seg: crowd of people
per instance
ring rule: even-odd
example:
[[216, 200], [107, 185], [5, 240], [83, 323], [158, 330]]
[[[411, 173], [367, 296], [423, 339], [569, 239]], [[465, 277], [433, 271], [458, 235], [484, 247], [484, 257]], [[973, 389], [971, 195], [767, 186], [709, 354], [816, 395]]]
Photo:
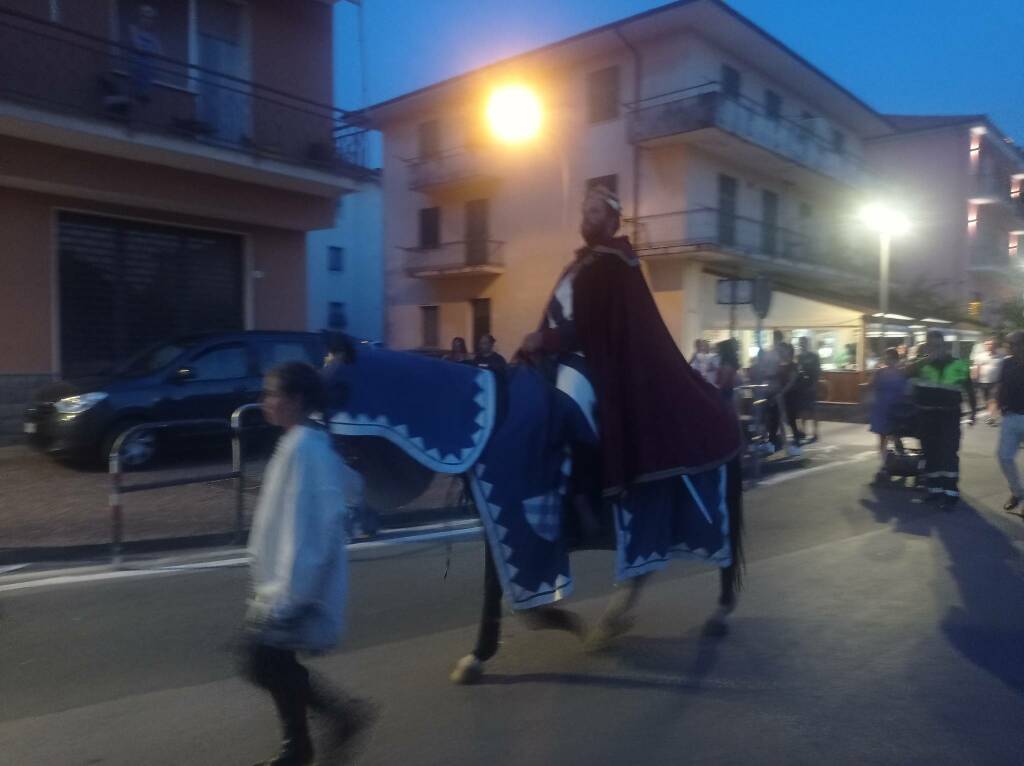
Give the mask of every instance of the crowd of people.
[[[766, 386], [768, 440], [764, 447], [773, 453], [786, 449], [789, 456], [802, 455], [801, 445], [818, 439], [818, 424], [816, 409], [818, 384], [821, 374], [820, 356], [811, 346], [810, 339], [804, 335], [798, 339], [798, 351], [786, 340], [782, 331], [775, 330], [771, 347], [760, 349], [753, 363], [745, 371], [742, 367], [737, 340], [730, 338], [718, 343], [713, 350], [709, 341], [698, 338], [690, 364], [709, 382], [716, 386], [729, 401], [734, 401], [736, 387], [748, 383]], [[808, 435], [808, 424], [813, 424], [813, 434]], [[787, 449], [787, 427], [789, 435], [789, 444]]]
[[[999, 463], [1009, 485], [1010, 496], [1003, 508], [1011, 512], [1019, 506], [1024, 494], [1015, 459], [1024, 437], [1024, 334], [1015, 331], [1003, 343], [990, 338], [976, 348], [969, 358], [955, 358], [941, 331], [932, 329], [927, 335], [926, 343], [913, 350], [913, 356], [899, 348], [888, 348], [873, 377], [870, 430], [878, 435], [881, 464], [874, 481], [887, 483], [893, 476], [914, 473], [919, 476], [919, 486], [928, 491], [928, 499], [951, 509], [959, 501], [959, 454], [962, 420], [974, 425], [979, 408], [984, 413], [987, 425], [1001, 428], [998, 451]], [[912, 459], [918, 471], [905, 470], [899, 466], [906, 463], [903, 439], [916, 436], [920, 443], [920, 457]], [[963, 405], [965, 398], [969, 408], [964, 412]]]

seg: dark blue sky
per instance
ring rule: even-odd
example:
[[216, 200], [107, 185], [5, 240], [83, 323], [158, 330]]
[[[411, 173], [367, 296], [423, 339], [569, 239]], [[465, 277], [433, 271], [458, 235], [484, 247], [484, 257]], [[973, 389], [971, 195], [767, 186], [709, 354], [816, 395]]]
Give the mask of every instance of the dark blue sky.
[[[1024, 145], [1024, 3], [1020, 0], [729, 0], [729, 4], [880, 111], [906, 113], [988, 113], [1008, 135]], [[383, 100], [500, 59], [660, 5], [662, 0], [364, 0], [368, 69], [368, 91], [371, 102]], [[355, 49], [356, 9], [343, 3], [337, 11], [339, 104], [346, 107], [358, 106], [358, 59]]]

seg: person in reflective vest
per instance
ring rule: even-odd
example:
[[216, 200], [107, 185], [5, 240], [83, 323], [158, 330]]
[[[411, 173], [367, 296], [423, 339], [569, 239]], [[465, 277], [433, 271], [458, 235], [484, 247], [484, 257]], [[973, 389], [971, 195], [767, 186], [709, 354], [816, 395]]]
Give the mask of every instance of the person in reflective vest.
[[945, 507], [953, 508], [959, 500], [959, 450], [961, 438], [960, 420], [963, 395], [967, 395], [970, 406], [970, 423], [974, 423], [976, 404], [975, 392], [970, 377], [970, 366], [968, 361], [955, 358], [949, 353], [942, 331], [932, 330], [927, 333], [927, 355], [912, 368], [914, 402], [917, 410], [918, 432], [925, 461], [924, 478], [930, 501], [939, 502]]

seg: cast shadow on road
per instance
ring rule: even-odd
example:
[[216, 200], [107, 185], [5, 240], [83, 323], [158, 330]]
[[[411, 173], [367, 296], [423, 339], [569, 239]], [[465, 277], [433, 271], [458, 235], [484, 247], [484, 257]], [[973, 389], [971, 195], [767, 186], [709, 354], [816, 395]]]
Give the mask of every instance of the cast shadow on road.
[[1024, 692], [1024, 557], [1013, 541], [1024, 541], [1024, 532], [1015, 535], [1013, 522], [998, 526], [992, 523], [965, 497], [954, 510], [945, 511], [926, 504], [913, 504], [909, 493], [873, 488], [874, 498], [862, 500], [863, 506], [871, 511], [881, 523], [895, 522], [893, 532], [935, 538], [942, 543], [949, 557], [949, 571], [959, 591], [962, 603], [947, 610], [938, 627], [953, 648], [967, 659], [1017, 692]]
[[619, 669], [590, 673], [561, 672], [514, 674], [486, 674], [480, 683], [487, 685], [555, 684], [630, 690], [645, 689], [690, 692], [711, 689], [730, 689], [733, 685], [710, 679], [718, 660], [719, 650], [728, 633], [721, 624], [712, 619], [702, 626], [676, 638], [657, 638], [630, 636], [622, 639], [613, 646], [598, 653], [601, 657], [615, 659]]

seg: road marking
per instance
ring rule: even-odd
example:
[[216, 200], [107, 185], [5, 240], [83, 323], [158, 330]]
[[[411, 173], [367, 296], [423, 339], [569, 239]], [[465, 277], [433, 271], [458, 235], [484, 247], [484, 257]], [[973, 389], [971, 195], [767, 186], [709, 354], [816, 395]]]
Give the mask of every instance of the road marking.
[[756, 483], [753, 489], [767, 486], [771, 486], [807, 476], [811, 474], [861, 462], [873, 456], [878, 456], [878, 450], [870, 450], [855, 455], [848, 459], [836, 461], [813, 467], [782, 474], [777, 474]]
[[30, 565], [26, 564], [15, 564], [17, 565], [0, 566], [0, 575], [6, 574], [25, 568]]
[[[248, 556], [235, 556], [225, 559], [179, 564], [157, 564], [147, 567], [76, 575], [72, 574], [54, 576], [0, 585], [1, 593], [72, 584], [88, 583], [194, 571], [221, 569], [246, 566], [249, 562]], [[461, 521], [392, 530], [377, 539], [349, 544], [348, 549], [352, 554], [406, 544], [414, 544], [445, 540], [470, 540], [482, 536], [482, 527], [478, 518]], [[877, 450], [869, 450], [843, 460], [772, 476], [756, 483], [750, 491], [779, 484], [823, 471], [861, 462], [877, 454]], [[28, 565], [14, 565], [7, 568], [0, 568], [0, 575], [22, 568]]]
[[[247, 566], [249, 562], [249, 556], [237, 556], [232, 558], [181, 564], [159, 564], [143, 568], [51, 576], [38, 579], [0, 585], [0, 593], [71, 584], [90, 583], [157, 575]], [[412, 526], [398, 535], [394, 529], [387, 539], [350, 543], [348, 547], [351, 554], [404, 544], [415, 544], [443, 540], [470, 540], [482, 535], [482, 528], [478, 520], [467, 520], [448, 525], [430, 525], [425, 533]]]

